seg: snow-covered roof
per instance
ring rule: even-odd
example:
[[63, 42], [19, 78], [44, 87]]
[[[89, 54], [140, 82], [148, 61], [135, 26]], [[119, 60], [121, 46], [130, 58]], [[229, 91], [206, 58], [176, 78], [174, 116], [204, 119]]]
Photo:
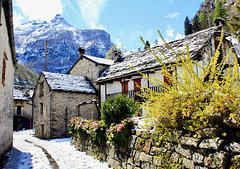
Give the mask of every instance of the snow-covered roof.
[[109, 66], [113, 64], [115, 62], [112, 60], [106, 59], [92, 56], [88, 55], [84, 55], [82, 56], [90, 60], [91, 60], [96, 63], [98, 64], [107, 65]]
[[113, 64], [115, 62], [112, 60], [106, 59], [92, 56], [88, 55], [82, 55], [69, 70], [67, 73], [68, 75], [70, 72], [75, 66], [78, 62], [84, 58], [98, 65], [104, 65], [109, 66]]
[[14, 85], [14, 91], [13, 96], [14, 100], [28, 100], [32, 98], [34, 90], [34, 87], [26, 86], [24, 86]]
[[[139, 51], [135, 53], [125, 56], [123, 61], [121, 62], [117, 62], [111, 65], [108, 70], [103, 73], [100, 78], [97, 79], [97, 82], [101, 82], [118, 78], [131, 75], [137, 72], [138, 71], [151, 70], [151, 69], [160, 67], [159, 63], [153, 54], [147, 49], [143, 51]], [[188, 35], [181, 39], [169, 42], [168, 44], [175, 52], [179, 53], [186, 52], [186, 44], [188, 44], [189, 52], [191, 58], [195, 58], [198, 54], [200, 49], [209, 44], [211, 35], [218, 31], [218, 27], [214, 27], [207, 29]], [[158, 45], [151, 48], [151, 49], [157, 56], [162, 58], [163, 59], [163, 63], [168, 63], [177, 60], [174, 60], [174, 56], [175, 56], [174, 52], [167, 47], [168, 46], [164, 44], [162, 45]], [[161, 50], [167, 59], [164, 58], [160, 52]], [[133, 67], [134, 69], [130, 68]]]
[[96, 93], [95, 89], [93, 87], [90, 83], [85, 77], [68, 75], [66, 74], [53, 73], [47, 72], [42, 72], [42, 73], [46, 80], [49, 86], [52, 90], [63, 91], [73, 92], [86, 93]]

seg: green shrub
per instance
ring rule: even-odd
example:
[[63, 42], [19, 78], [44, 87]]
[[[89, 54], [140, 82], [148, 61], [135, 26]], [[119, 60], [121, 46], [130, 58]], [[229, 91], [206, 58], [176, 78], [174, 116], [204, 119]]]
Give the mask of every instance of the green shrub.
[[108, 127], [113, 123], [117, 124], [118, 123], [127, 118], [131, 117], [139, 110], [139, 106], [135, 103], [133, 99], [128, 97], [128, 96], [119, 95], [114, 97], [109, 97], [103, 104], [101, 107], [101, 119], [106, 123], [104, 124]]

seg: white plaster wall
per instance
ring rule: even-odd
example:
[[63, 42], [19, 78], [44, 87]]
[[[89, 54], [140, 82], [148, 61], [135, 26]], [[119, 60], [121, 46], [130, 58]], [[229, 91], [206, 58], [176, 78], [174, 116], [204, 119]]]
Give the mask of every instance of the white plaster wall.
[[107, 94], [117, 93], [122, 92], [121, 89], [121, 83], [117, 81], [112, 82], [114, 83], [109, 83], [105, 84], [107, 85], [106, 89], [107, 87]]
[[[13, 96], [14, 74], [14, 69], [12, 58], [8, 35], [5, 18], [4, 12], [2, 7], [1, 12], [1, 20], [2, 26], [0, 26], [0, 129], [0, 157], [6, 153], [12, 146], [13, 124]], [[4, 54], [4, 52], [7, 57], [6, 62], [6, 76], [5, 85], [2, 84], [2, 71]]]

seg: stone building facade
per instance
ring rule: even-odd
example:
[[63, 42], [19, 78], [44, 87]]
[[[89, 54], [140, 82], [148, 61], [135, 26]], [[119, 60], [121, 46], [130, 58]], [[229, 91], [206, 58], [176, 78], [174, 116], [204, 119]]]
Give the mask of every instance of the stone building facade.
[[14, 85], [14, 92], [13, 96], [14, 102], [13, 108], [14, 114], [14, 130], [23, 129], [23, 128], [27, 129], [32, 128], [32, 97], [34, 89], [32, 86], [24, 86]]
[[79, 76], [75, 76], [63, 74], [44, 72], [42, 72], [38, 80], [34, 93], [33, 98], [34, 106], [33, 117], [35, 133], [35, 137], [46, 138], [50, 138], [69, 137], [69, 129], [68, 125], [70, 119], [77, 116], [81, 116], [87, 119], [98, 119], [99, 115], [96, 107], [92, 105], [87, 105], [81, 108], [80, 112], [76, 112], [76, 107], [79, 103], [84, 102], [91, 100], [96, 99], [97, 95], [95, 90], [91, 84], [86, 78]]
[[16, 64], [16, 58], [14, 38], [13, 29], [13, 21], [12, 14], [13, 16], [12, 5], [12, 0], [2, 0], [0, 7], [0, 129], [1, 127], [0, 134], [0, 158], [12, 147], [13, 125], [13, 96], [14, 76], [14, 72]]
[[114, 61], [112, 60], [100, 58], [83, 54], [80, 51], [79, 53], [79, 58], [77, 61], [68, 72], [67, 74], [68, 74], [76, 76], [82, 76], [88, 78], [90, 82], [94, 85], [94, 86], [98, 93], [99, 91], [99, 86], [95, 83], [96, 79], [100, 77], [100, 76], [109, 66], [113, 64]]

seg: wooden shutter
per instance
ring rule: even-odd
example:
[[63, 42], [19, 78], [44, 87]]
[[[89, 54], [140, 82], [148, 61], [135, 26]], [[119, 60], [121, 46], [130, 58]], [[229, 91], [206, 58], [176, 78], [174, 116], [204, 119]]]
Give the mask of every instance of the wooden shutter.
[[[170, 79], [166, 76], [162, 76], [164, 77], [164, 82], [169, 85], [172, 85], [172, 83]], [[171, 70], [167, 72], [170, 73], [172, 77], [173, 71], [174, 70]]]
[[127, 92], [128, 90], [128, 81], [124, 81], [126, 82], [121, 82], [122, 92], [123, 94], [123, 92]]

